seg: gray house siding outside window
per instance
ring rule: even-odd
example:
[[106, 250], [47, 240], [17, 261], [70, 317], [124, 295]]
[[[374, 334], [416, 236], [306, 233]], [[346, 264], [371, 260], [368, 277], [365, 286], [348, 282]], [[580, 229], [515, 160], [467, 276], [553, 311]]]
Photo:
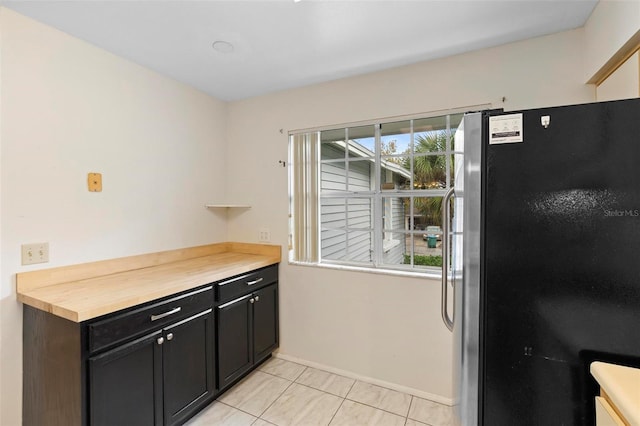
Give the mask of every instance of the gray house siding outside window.
[[[402, 264], [404, 260], [404, 256], [406, 249], [404, 239], [404, 235], [400, 235], [391, 233], [386, 233], [383, 243], [383, 247], [384, 251], [383, 260], [385, 264]], [[405, 207], [402, 199], [398, 198], [385, 199], [384, 221], [386, 229], [403, 229], [405, 226]]]
[[[322, 198], [320, 203], [321, 245], [322, 258], [330, 260], [369, 263], [373, 262], [373, 200], [370, 196], [356, 197], [341, 198]], [[320, 185], [321, 193], [333, 191], [366, 192], [374, 190], [374, 171], [373, 152], [370, 157], [358, 158], [355, 152], [350, 153], [350, 161], [338, 161], [345, 158], [344, 145], [322, 143], [321, 148], [321, 160], [338, 160], [323, 163], [321, 168]], [[384, 200], [385, 229], [402, 229], [405, 221], [404, 205], [401, 198], [392, 198]], [[394, 239], [394, 235], [386, 235], [384, 239], [385, 250], [383, 255], [385, 263], [402, 263], [405, 248], [402, 242]], [[391, 171], [393, 180], [399, 184], [406, 178]], [[349, 146], [358, 146], [356, 152], [367, 152], [366, 148], [359, 146], [351, 140]]]
[[381, 271], [403, 271], [423, 273], [439, 273], [442, 267], [442, 247], [445, 238], [450, 238], [451, 234], [444, 236], [442, 230], [443, 214], [443, 197], [453, 184], [454, 157], [459, 154], [455, 151], [454, 136], [463, 114], [459, 111], [448, 114], [409, 118], [332, 128], [300, 131], [290, 134], [290, 157], [292, 166], [290, 177], [290, 260], [304, 264], [375, 269]]

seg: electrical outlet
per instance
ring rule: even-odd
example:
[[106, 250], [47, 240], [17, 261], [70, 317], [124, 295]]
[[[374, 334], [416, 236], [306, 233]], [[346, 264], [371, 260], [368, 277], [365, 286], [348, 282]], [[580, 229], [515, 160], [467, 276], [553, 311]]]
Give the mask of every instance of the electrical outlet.
[[264, 242], [269, 242], [270, 240], [270, 230], [267, 228], [260, 228], [259, 233], [259, 241]]
[[21, 246], [22, 260], [22, 265], [26, 265], [49, 262], [49, 243], [35, 243], [33, 244], [24, 244]]

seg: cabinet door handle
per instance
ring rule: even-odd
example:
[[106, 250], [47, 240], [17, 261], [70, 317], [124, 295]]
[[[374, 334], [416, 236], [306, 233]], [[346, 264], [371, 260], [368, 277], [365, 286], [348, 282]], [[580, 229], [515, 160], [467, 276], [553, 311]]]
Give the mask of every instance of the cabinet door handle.
[[249, 286], [254, 285], [261, 282], [264, 278], [260, 277], [262, 278], [259, 278], [253, 281], [248, 281], [247, 284]]
[[167, 336], [166, 335], [168, 341], [171, 341], [172, 340], [174, 336], [173, 333], [168, 333]]
[[179, 312], [181, 311], [181, 307], [177, 307], [167, 312], [161, 314], [155, 315], [151, 315], [151, 321], [155, 321], [159, 319], [161, 319]]
[[255, 302], [255, 299], [253, 298], [252, 298], [248, 301], [252, 304], [256, 303]]
[[160, 345], [162, 345], [164, 343], [164, 339], [163, 337], [159, 337], [157, 340], [157, 344]]
[[259, 300], [259, 296], [256, 295], [255, 297], [255, 301], [258, 302]]
[[252, 295], [253, 294], [248, 294], [244, 296], [243, 296], [226, 303], [222, 305], [218, 306], [218, 309], [222, 309], [246, 299], [251, 297]]

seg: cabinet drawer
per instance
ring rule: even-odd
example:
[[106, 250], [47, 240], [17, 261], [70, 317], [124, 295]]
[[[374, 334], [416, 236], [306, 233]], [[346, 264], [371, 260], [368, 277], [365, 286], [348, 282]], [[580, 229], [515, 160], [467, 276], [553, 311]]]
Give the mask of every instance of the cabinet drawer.
[[278, 265], [273, 265], [253, 272], [216, 283], [217, 301], [223, 303], [248, 293], [272, 283], [277, 282], [278, 278]]
[[170, 299], [148, 305], [105, 319], [88, 324], [88, 340], [90, 353], [100, 350], [135, 337], [154, 329], [162, 328], [163, 326], [207, 309], [211, 308], [213, 304], [213, 290], [211, 285]]

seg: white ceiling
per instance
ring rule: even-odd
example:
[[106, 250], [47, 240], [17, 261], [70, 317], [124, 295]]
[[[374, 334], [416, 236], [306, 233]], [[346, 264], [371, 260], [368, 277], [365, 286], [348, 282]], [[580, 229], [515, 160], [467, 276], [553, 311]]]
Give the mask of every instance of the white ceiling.
[[[116, 1], [64, 1], [4, 0], [2, 5], [154, 70], [195, 87], [220, 99], [230, 101], [461, 53], [583, 26], [598, 0], [500, 0], [326, 1], [310, 0], [196, 1], [174, 0]], [[233, 53], [219, 53], [211, 47], [216, 39], [233, 43]]]

